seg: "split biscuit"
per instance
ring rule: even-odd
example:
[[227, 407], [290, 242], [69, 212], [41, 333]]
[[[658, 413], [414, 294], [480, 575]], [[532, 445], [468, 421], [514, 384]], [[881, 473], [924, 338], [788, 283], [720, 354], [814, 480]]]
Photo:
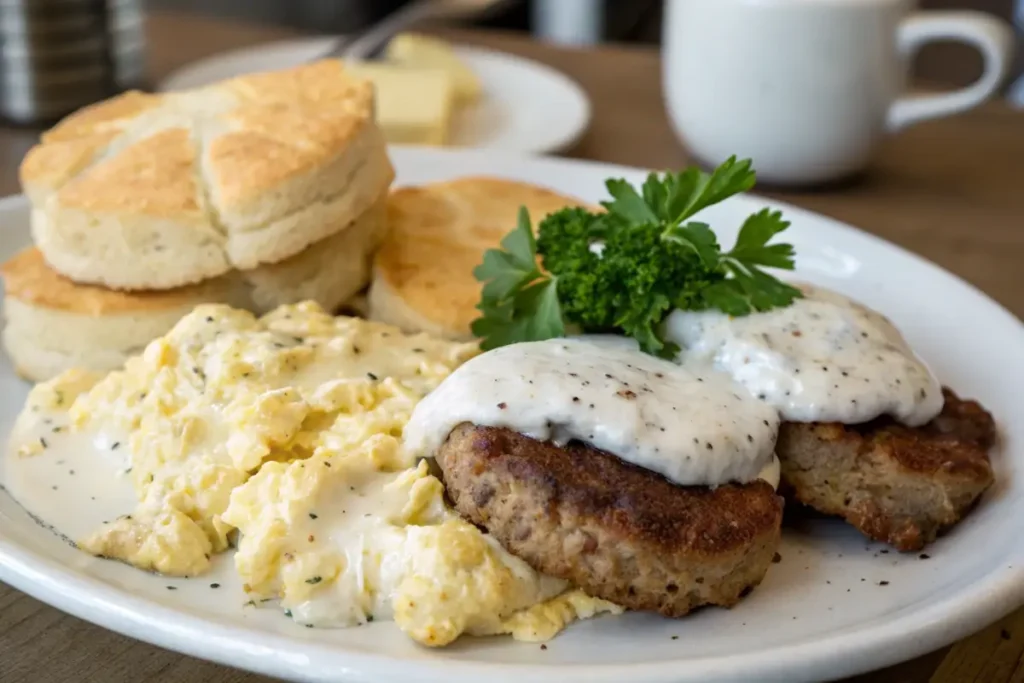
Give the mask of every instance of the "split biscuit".
[[386, 191], [395, 175], [380, 131], [375, 122], [372, 84], [348, 75], [338, 60], [326, 60], [286, 70], [243, 76], [197, 90], [160, 95], [131, 92], [75, 113], [47, 132], [26, 157], [20, 169], [21, 182], [32, 203], [32, 234], [50, 266], [74, 281], [125, 290], [169, 289], [216, 277], [232, 271], [280, 262], [347, 228]]

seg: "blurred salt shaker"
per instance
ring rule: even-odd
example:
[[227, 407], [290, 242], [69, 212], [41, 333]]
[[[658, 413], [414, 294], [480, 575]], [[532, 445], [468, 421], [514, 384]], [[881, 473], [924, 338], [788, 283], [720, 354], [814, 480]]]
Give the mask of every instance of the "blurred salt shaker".
[[[996, 93], [1009, 68], [1013, 34], [1008, 24], [990, 15], [972, 11], [916, 11], [913, 0], [665, 0], [663, 75], [666, 101], [672, 123], [694, 156], [712, 166], [734, 154], [752, 158], [760, 179], [779, 185], [809, 185], [836, 180], [863, 170], [883, 136], [927, 119], [953, 115], [977, 106]], [[984, 58], [984, 72], [976, 82], [957, 91], [916, 96], [905, 92], [910, 60], [923, 44], [938, 40], [956, 40], [977, 48]]]
[[590, 46], [599, 42], [603, 33], [604, 5], [603, 0], [535, 0], [532, 4], [532, 24], [534, 35], [543, 40], [563, 45]]
[[145, 60], [145, 43], [141, 0], [0, 0], [0, 117], [19, 124], [39, 124], [51, 122], [81, 107], [110, 96], [122, 90], [140, 85], [144, 78]]

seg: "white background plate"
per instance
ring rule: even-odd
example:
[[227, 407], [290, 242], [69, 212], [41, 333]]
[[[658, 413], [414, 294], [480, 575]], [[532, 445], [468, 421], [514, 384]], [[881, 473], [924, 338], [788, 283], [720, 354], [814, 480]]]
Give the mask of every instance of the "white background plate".
[[[225, 560], [214, 578], [169, 580], [85, 556], [38, 527], [5, 493], [0, 492], [0, 579], [62, 609], [112, 629], [194, 655], [279, 676], [312, 681], [383, 682], [405, 680], [444, 682], [661, 683], [744, 681], [811, 681], [848, 675], [908, 659], [967, 635], [1024, 603], [1024, 541], [1019, 530], [1024, 514], [1024, 425], [1019, 418], [1019, 391], [1024, 375], [1024, 331], [1020, 322], [981, 293], [930, 263], [864, 233], [812, 213], [778, 204], [794, 224], [785, 237], [797, 246], [799, 277], [840, 290], [889, 315], [943, 380], [964, 395], [980, 398], [1000, 422], [1002, 444], [993, 454], [999, 481], [972, 515], [952, 533], [927, 549], [930, 559], [888, 552], [839, 522], [816, 520], [786, 530], [780, 550], [782, 562], [772, 565], [763, 584], [733, 610], [708, 609], [677, 621], [641, 614], [602, 618], [571, 626], [544, 649], [505, 638], [465, 639], [446, 651], [417, 648], [389, 621], [349, 630], [306, 629], [295, 626], [275, 609], [248, 608]], [[527, 180], [594, 202], [604, 196], [603, 179], [614, 175], [641, 182], [640, 170], [562, 160], [529, 159], [485, 153], [394, 149], [399, 185], [481, 173]], [[13, 197], [0, 203], [0, 258], [29, 242], [25, 200]], [[728, 246], [743, 218], [769, 202], [749, 196], [732, 199], [704, 214]], [[0, 360], [0, 429], [8, 430], [28, 390], [4, 359]], [[215, 580], [225, 585], [216, 591], [208, 586]]]
[[[457, 53], [479, 77], [485, 93], [479, 102], [459, 109], [452, 124], [451, 141], [452, 146], [495, 149], [528, 153], [548, 153], [563, 150], [573, 143], [585, 132], [590, 120], [590, 102], [580, 86], [563, 74], [542, 64], [506, 53], [466, 46], [455, 46]], [[222, 53], [188, 65], [170, 76], [159, 85], [161, 90], [177, 90], [199, 87], [227, 78], [247, 73], [285, 68], [307, 62], [327, 52], [333, 44], [332, 38], [311, 38], [278, 42]]]

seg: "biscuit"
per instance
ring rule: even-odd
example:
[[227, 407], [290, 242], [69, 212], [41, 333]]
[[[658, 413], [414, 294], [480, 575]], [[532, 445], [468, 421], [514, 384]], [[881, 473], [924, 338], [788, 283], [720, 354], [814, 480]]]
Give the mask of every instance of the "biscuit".
[[218, 302], [263, 313], [284, 304], [312, 299], [331, 311], [358, 294], [369, 281], [372, 253], [385, 234], [385, 203], [381, 198], [349, 227], [282, 262], [245, 271], [234, 271], [198, 284], [173, 289], [127, 292], [73, 282], [50, 268], [37, 248], [26, 249], [2, 266], [5, 285], [3, 342], [20, 376], [41, 382], [75, 366], [100, 372], [115, 369], [169, 329], [198, 304]]
[[372, 84], [348, 75], [338, 60], [327, 60], [290, 69], [240, 77], [198, 90], [162, 95], [126, 94], [74, 114], [49, 131], [27, 155], [20, 169], [21, 182], [33, 205], [31, 233], [50, 266], [75, 281], [126, 290], [172, 289], [243, 269], [279, 262], [346, 228], [386, 191], [394, 176], [383, 137], [375, 122]]
[[501, 241], [515, 226], [520, 206], [528, 209], [535, 227], [548, 214], [568, 206], [582, 206], [580, 201], [527, 183], [485, 177], [469, 177], [447, 182], [399, 189], [392, 192], [388, 202], [388, 236], [375, 256], [373, 279], [368, 297], [370, 318], [393, 324], [408, 332], [424, 332], [440, 337], [459, 340], [471, 338], [470, 324], [479, 314], [475, 307], [480, 300], [481, 284], [473, 277], [473, 269], [481, 263], [485, 250], [498, 247]]

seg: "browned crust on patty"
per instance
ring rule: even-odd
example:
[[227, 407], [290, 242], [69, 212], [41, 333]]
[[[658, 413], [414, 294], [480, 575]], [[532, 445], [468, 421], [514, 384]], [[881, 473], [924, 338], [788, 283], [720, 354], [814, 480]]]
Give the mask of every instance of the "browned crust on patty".
[[776, 451], [781, 461], [783, 487], [787, 495], [823, 513], [840, 516], [868, 536], [890, 544], [902, 551], [918, 550], [936, 538], [940, 532], [959, 521], [994, 480], [988, 452], [997, 439], [993, 417], [975, 401], [959, 399], [950, 389], [944, 389], [945, 404], [939, 416], [920, 428], [909, 428], [886, 418], [859, 425], [832, 423], [782, 423]]
[[778, 544], [783, 504], [770, 485], [761, 481], [745, 485], [727, 485], [716, 488], [675, 486], [659, 475], [577, 442], [561, 447], [531, 439], [510, 430], [462, 424], [453, 431], [437, 455], [449, 493], [460, 513], [495, 536], [504, 547], [542, 572], [568, 580], [586, 592], [632, 609], [656, 611], [668, 616], [681, 616], [701, 604], [731, 605], [763, 579]]

